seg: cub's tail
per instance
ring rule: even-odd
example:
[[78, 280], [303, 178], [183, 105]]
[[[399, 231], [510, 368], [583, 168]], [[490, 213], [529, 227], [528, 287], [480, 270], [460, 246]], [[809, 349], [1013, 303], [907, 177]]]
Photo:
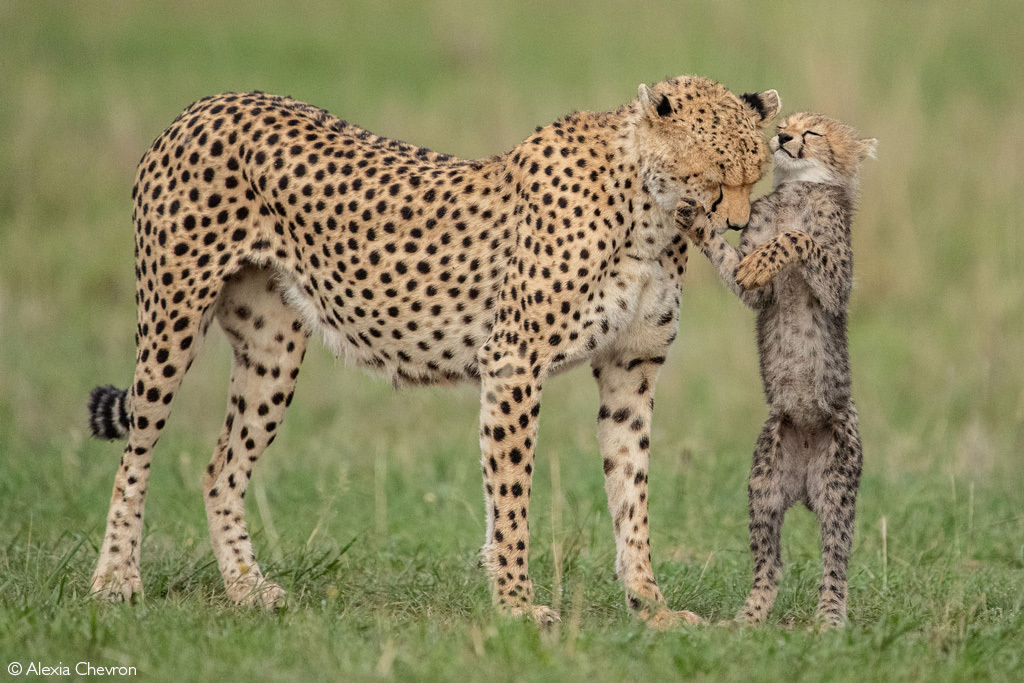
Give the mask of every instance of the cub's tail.
[[128, 389], [119, 389], [111, 385], [95, 387], [91, 392], [88, 404], [89, 424], [94, 437], [106, 440], [122, 440], [127, 438], [129, 426], [128, 407]]

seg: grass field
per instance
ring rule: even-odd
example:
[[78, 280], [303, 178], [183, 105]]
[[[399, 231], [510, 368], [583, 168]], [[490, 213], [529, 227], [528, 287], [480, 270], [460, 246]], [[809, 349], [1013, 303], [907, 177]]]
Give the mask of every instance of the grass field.
[[[785, 0], [751, 12], [747, 3], [608, 2], [430, 3], [242, 3], [2, 0], [0, 12], [0, 664], [133, 666], [141, 679], [370, 680], [997, 680], [1024, 680], [1024, 237], [1024, 97], [1020, 75], [1024, 5], [1018, 1], [830, 4]], [[476, 554], [484, 534], [474, 389], [392, 391], [388, 385], [344, 366], [314, 344], [286, 424], [257, 471], [248, 498], [252, 532], [265, 569], [291, 593], [287, 609], [269, 615], [228, 605], [207, 539], [199, 482], [223, 416], [230, 352], [216, 332], [186, 381], [152, 467], [142, 568], [147, 598], [137, 606], [98, 605], [87, 597], [120, 447], [86, 439], [84, 403], [92, 385], [131, 381], [134, 324], [130, 190], [135, 164], [152, 139], [193, 99], [223, 90], [263, 89], [311, 101], [376, 132], [471, 158], [507, 150], [540, 125], [574, 109], [608, 109], [633, 98], [638, 83], [698, 72], [740, 91], [777, 88], [785, 110], [822, 110], [879, 139], [879, 159], [865, 166], [862, 209], [854, 230], [857, 283], [851, 309], [851, 352], [866, 460], [850, 574], [850, 627], [822, 635], [812, 630], [820, 558], [813, 516], [797, 509], [786, 518], [783, 589], [769, 624], [761, 629], [702, 627], [655, 634], [629, 618], [612, 574], [614, 550], [595, 437], [596, 392], [585, 368], [547, 382], [533, 505], [533, 575], [541, 599], [562, 609], [562, 627], [552, 633], [494, 616]], [[652, 450], [651, 511], [655, 568], [669, 602], [716, 621], [734, 616], [748, 589], [745, 485], [750, 453], [764, 414], [750, 314], [719, 285], [707, 263], [695, 258], [684, 297], [681, 334], [660, 381]]]

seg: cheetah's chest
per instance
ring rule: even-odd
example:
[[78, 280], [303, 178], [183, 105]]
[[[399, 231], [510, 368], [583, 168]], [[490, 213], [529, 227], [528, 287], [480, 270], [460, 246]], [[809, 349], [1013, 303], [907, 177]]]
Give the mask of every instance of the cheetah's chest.
[[681, 289], [681, 283], [675, 272], [667, 269], [658, 261], [640, 260], [625, 258], [618, 269], [610, 271], [597, 290], [595, 297], [585, 312], [586, 352], [596, 354], [609, 352], [641, 355], [673, 339], [677, 331]]

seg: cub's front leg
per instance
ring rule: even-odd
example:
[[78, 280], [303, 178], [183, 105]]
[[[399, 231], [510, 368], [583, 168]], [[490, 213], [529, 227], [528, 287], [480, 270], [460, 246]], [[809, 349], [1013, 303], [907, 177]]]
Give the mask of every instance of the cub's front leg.
[[769, 287], [749, 292], [737, 282], [737, 270], [744, 257], [760, 241], [766, 240], [766, 232], [769, 226], [757, 212], [755, 203], [750, 222], [744, 232], [738, 246], [734, 246], [715, 230], [703, 209], [689, 202], [682, 202], [677, 209], [676, 216], [677, 229], [693, 244], [699, 248], [717, 270], [722, 281], [748, 306], [755, 309], [761, 308], [766, 300], [772, 293]]
[[802, 231], [788, 230], [759, 246], [744, 257], [735, 270], [735, 279], [740, 288], [747, 290], [758, 288], [768, 283], [788, 264], [812, 258], [818, 247], [812, 238]]

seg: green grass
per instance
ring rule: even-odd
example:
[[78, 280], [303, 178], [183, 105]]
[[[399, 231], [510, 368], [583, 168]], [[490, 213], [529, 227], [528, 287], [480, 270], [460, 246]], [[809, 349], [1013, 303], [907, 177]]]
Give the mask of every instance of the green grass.
[[[408, 680], [1019, 680], [1024, 677], [1024, 373], [1019, 342], [1024, 336], [1024, 184], [1024, 96], [1019, 86], [1024, 5], [1013, 0], [978, 3], [771, 3], [751, 16], [748, 3], [505, 3], [299, 2], [267, 7], [234, 1], [216, 3], [14, 0], [0, 4], [0, 649], [0, 663], [130, 665], [145, 679]], [[690, 71], [716, 78], [738, 91], [777, 87], [786, 110], [815, 109], [840, 117], [880, 140], [879, 159], [865, 166], [862, 209], [855, 230], [857, 284], [851, 310], [851, 350], [866, 459], [851, 568], [850, 628], [822, 635], [811, 630], [819, 561], [813, 517], [793, 509], [783, 532], [786, 573], [773, 617], [763, 629], [693, 628], [653, 634], [628, 617], [612, 573], [614, 552], [595, 438], [596, 393], [584, 368], [546, 383], [535, 487], [532, 564], [540, 599], [561, 607], [563, 626], [554, 634], [494, 616], [475, 556], [484, 534], [473, 389], [398, 392], [312, 348], [286, 426], [258, 469], [248, 498], [252, 531], [264, 568], [291, 593], [288, 608], [269, 615], [227, 605], [207, 539], [198, 483], [223, 416], [229, 351], [216, 333], [187, 379], [153, 465], [142, 568], [147, 598], [137, 606], [100, 605], [87, 598], [119, 447], [86, 439], [84, 401], [92, 385], [130, 381], [134, 322], [129, 188], [137, 160], [154, 137], [194, 98], [224, 90], [264, 89], [310, 101], [377, 132], [472, 158], [500, 152], [568, 110], [611, 108], [634, 96], [636, 84]], [[750, 316], [696, 259], [683, 302], [681, 334], [659, 383], [651, 483], [652, 546], [657, 575], [670, 602], [716, 621], [736, 613], [748, 588], [745, 487], [749, 455], [764, 413]]]

